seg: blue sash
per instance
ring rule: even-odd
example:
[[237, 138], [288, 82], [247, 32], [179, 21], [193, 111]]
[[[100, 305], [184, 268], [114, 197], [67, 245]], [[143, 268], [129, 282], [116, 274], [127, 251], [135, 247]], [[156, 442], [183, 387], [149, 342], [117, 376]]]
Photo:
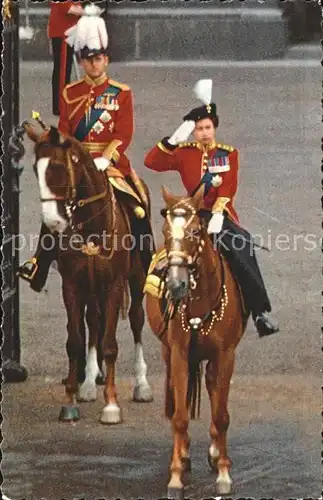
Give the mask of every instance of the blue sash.
[[[210, 173], [208, 169], [205, 172], [198, 185], [193, 191], [191, 195], [192, 198], [197, 191], [198, 191], [203, 183], [205, 187], [204, 192], [204, 197], [206, 197], [212, 184], [213, 174]], [[212, 160], [216, 159], [214, 158], [224, 157], [228, 156], [228, 152], [224, 150], [218, 149], [209, 161], [212, 165]]]
[[73, 135], [78, 141], [82, 142], [89, 133], [94, 125], [98, 120], [105, 110], [106, 109], [100, 108], [96, 108], [94, 107], [96, 103], [100, 103], [104, 94], [108, 92], [111, 95], [115, 96], [120, 93], [120, 89], [116, 87], [109, 85], [103, 92], [101, 95], [96, 98], [95, 102], [91, 108], [90, 118], [87, 124], [86, 121], [86, 115], [84, 115], [78, 124]]

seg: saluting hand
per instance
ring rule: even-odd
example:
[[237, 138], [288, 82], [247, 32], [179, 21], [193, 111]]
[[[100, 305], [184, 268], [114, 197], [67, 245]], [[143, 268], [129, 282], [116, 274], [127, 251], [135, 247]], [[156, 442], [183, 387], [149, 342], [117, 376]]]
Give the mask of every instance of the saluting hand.
[[186, 141], [194, 129], [195, 127], [195, 121], [191, 120], [186, 120], [180, 125], [169, 139], [168, 142], [173, 146], [177, 145], [181, 142]]

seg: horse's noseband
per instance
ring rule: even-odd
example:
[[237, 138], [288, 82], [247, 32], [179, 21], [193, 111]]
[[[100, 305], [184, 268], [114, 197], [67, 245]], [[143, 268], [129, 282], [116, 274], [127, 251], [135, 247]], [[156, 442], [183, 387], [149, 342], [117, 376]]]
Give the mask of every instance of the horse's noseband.
[[[66, 166], [68, 174], [69, 181], [67, 186], [66, 195], [62, 196], [55, 195], [51, 198], [41, 198], [41, 202], [52, 201], [64, 201], [65, 210], [68, 218], [69, 224], [73, 230], [74, 229], [74, 225], [72, 221], [73, 217], [73, 214], [77, 208], [81, 208], [88, 204], [95, 202], [106, 197], [109, 191], [106, 189], [101, 193], [92, 196], [87, 198], [77, 200], [77, 188], [75, 180], [75, 176], [74, 165], [79, 162], [79, 158], [74, 154], [72, 154], [68, 150], [66, 154], [67, 158], [67, 162]], [[55, 165], [55, 162], [51, 162], [52, 165]]]

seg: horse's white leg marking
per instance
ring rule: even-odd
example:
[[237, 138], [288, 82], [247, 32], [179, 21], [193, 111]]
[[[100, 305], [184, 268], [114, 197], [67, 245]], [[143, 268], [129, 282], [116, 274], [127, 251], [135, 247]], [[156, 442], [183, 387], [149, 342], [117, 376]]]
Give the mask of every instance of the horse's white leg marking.
[[87, 357], [86, 365], [85, 370], [85, 379], [83, 383], [79, 389], [78, 399], [82, 401], [92, 401], [96, 400], [97, 394], [96, 382], [96, 378], [100, 371], [97, 361], [97, 350], [95, 346], [91, 346], [89, 350]]
[[[42, 210], [43, 220], [46, 225], [49, 229], [54, 231], [63, 232], [66, 228], [68, 224], [67, 222], [58, 212], [57, 201], [46, 201], [42, 203]], [[45, 199], [52, 198], [55, 196], [48, 186], [46, 180], [46, 171], [48, 167], [49, 163], [49, 158], [42, 158], [38, 160], [37, 165], [38, 181], [40, 193], [41, 198]]]
[[224, 470], [220, 470], [218, 476], [216, 480], [216, 489], [217, 493], [224, 495], [225, 494], [229, 494], [231, 491], [232, 483], [233, 483], [228, 471], [227, 468], [222, 469]]
[[135, 401], [148, 402], [153, 401], [152, 391], [149, 385], [146, 377], [147, 373], [147, 365], [144, 359], [143, 352], [142, 344], [138, 342], [135, 345], [135, 361], [134, 365], [135, 369], [135, 384], [134, 395], [133, 397]]
[[212, 443], [210, 446], [209, 451], [211, 458], [215, 460], [219, 457], [219, 451], [215, 444]]

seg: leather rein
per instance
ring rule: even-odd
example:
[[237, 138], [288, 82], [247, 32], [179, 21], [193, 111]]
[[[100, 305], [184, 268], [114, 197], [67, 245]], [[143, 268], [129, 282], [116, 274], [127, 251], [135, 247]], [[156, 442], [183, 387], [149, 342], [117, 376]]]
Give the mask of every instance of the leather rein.
[[[69, 219], [70, 225], [72, 230], [76, 228], [72, 222], [72, 214], [77, 208], [81, 208], [87, 205], [97, 201], [106, 197], [109, 191], [106, 189], [101, 193], [94, 195], [90, 197], [77, 200], [77, 191], [75, 181], [75, 174], [71, 155], [68, 151], [67, 156], [67, 168], [69, 179], [69, 183], [67, 186], [67, 191], [65, 196], [61, 196], [55, 195], [50, 198], [40, 198], [40, 202], [55, 201], [65, 201], [65, 207], [67, 215]], [[85, 221], [76, 225], [77, 228], [80, 229], [91, 220], [104, 210], [105, 206], [101, 209], [103, 210], [96, 214]]]
[[[175, 265], [179, 267], [187, 267], [189, 276], [189, 292], [185, 302], [180, 301], [176, 303], [169, 302], [163, 314], [163, 318], [156, 337], [161, 338], [167, 330], [169, 321], [173, 319], [178, 311], [180, 313], [182, 330], [190, 331], [191, 327], [185, 329], [184, 322], [184, 314], [187, 323], [192, 323], [188, 318], [191, 295], [191, 291], [196, 289], [197, 283], [194, 275], [197, 270], [198, 259], [204, 248], [205, 243], [202, 238], [199, 243], [198, 249], [196, 254], [192, 256], [181, 250], [172, 250], [167, 253], [167, 264], [163, 272], [162, 281], [164, 281], [172, 262], [177, 261]], [[220, 318], [217, 318], [216, 312], [219, 308], [223, 309], [223, 304], [227, 305], [227, 294], [225, 284], [225, 273], [223, 261], [223, 257], [219, 251], [221, 271], [220, 289], [214, 305], [211, 310], [204, 315], [200, 320], [201, 330], [207, 321], [211, 320], [211, 328], [215, 319], [222, 319], [224, 310], [223, 310]], [[179, 229], [174, 226], [171, 219], [169, 210], [166, 211], [166, 219], [172, 232], [180, 236], [179, 232], [184, 233], [187, 228], [191, 223], [197, 211], [186, 201], [184, 203], [191, 213], [190, 217], [185, 222], [184, 226]], [[185, 214], [178, 210], [175, 206], [174, 213], [180, 216]], [[199, 231], [202, 230], [200, 225]], [[193, 326], [195, 317], [193, 320]]]

